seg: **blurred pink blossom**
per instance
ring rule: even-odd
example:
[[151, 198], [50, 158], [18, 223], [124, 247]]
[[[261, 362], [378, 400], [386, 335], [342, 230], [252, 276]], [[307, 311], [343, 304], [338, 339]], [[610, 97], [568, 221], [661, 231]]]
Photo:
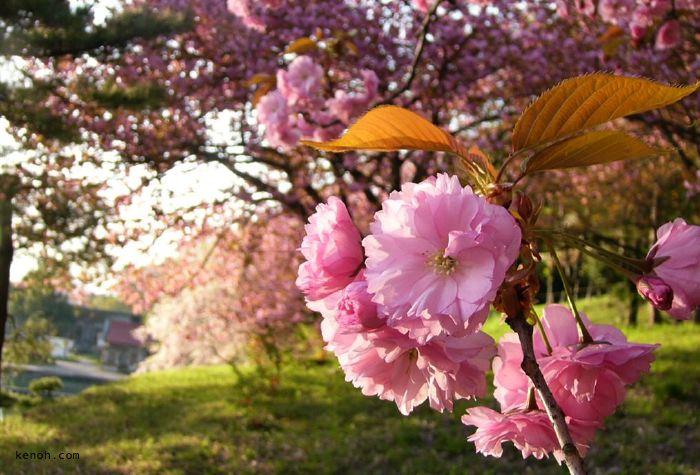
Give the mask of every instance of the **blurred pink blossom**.
[[630, 23], [630, 32], [633, 39], [638, 41], [642, 39], [651, 25], [652, 23], [652, 13], [648, 7], [642, 5], [637, 7], [632, 16], [632, 19]]
[[258, 115], [258, 120], [260, 124], [265, 126], [265, 138], [273, 147], [288, 148], [293, 147], [299, 139], [301, 134], [298, 129], [294, 127], [290, 120], [289, 111], [285, 97], [277, 89], [263, 96], [256, 107]]
[[240, 18], [246, 27], [260, 31], [264, 31], [265, 25], [262, 19], [251, 11], [250, 4], [250, 0], [227, 0], [227, 7], [230, 12]]
[[430, 0], [414, 0], [413, 3], [417, 10], [422, 11], [422, 12], [427, 13], [431, 7], [432, 3]]
[[655, 47], [661, 50], [674, 48], [680, 45], [682, 38], [680, 23], [676, 20], [669, 20], [661, 26], [657, 33]]
[[593, 16], [596, 11], [596, 2], [593, 0], [575, 0], [575, 5], [577, 10], [583, 14], [589, 16]]
[[261, 98], [256, 108], [258, 115], [258, 119], [260, 123], [269, 127], [286, 126], [288, 123], [289, 108], [288, 108], [286, 99], [282, 93], [278, 91], [272, 91]]
[[359, 92], [348, 92], [344, 90], [336, 90], [334, 98], [327, 100], [326, 104], [329, 111], [340, 119], [343, 123], [348, 124], [355, 118], [367, 110], [378, 97], [378, 88], [379, 80], [374, 71], [364, 69], [361, 73], [363, 80], [363, 91]]
[[601, 0], [598, 4], [598, 11], [602, 19], [607, 22], [615, 23], [619, 20], [629, 16], [632, 12], [636, 4], [636, 0]]
[[287, 70], [280, 69], [277, 73], [277, 85], [278, 89], [289, 105], [294, 105], [298, 103], [308, 101], [315, 97], [319, 93], [323, 76], [323, 68], [315, 63], [311, 57], [303, 55], [296, 58], [291, 62]]

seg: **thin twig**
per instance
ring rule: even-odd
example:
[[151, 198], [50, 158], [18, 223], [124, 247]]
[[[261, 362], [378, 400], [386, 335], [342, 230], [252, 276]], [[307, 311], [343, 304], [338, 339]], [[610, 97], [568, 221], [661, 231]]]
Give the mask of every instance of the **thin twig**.
[[521, 314], [505, 319], [509, 326], [518, 334], [523, 352], [521, 367], [525, 373], [529, 377], [538, 393], [545, 407], [546, 412], [552, 424], [559, 443], [564, 456], [564, 460], [571, 475], [586, 475], [583, 459], [579, 453], [569, 431], [566, 421], [566, 417], [562, 410], [557, 403], [551, 391], [548, 386], [536, 360], [533, 342], [533, 327], [528, 324], [525, 317]]
[[427, 14], [422, 24], [418, 37], [418, 41], [415, 48], [412, 62], [409, 71], [409, 75], [404, 85], [381, 103], [391, 103], [402, 94], [410, 89], [415, 78], [418, 64], [420, 61], [424, 50], [426, 38], [431, 24], [439, 6], [442, 2], [442, 0], [436, 0], [434, 4]]

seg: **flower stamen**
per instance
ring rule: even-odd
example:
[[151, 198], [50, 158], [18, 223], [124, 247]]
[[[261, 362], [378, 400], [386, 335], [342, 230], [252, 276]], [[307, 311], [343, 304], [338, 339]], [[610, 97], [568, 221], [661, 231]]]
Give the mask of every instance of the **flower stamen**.
[[446, 256], [441, 252], [439, 252], [429, 257], [428, 264], [437, 274], [449, 276], [456, 270], [457, 264], [457, 260], [450, 256]]

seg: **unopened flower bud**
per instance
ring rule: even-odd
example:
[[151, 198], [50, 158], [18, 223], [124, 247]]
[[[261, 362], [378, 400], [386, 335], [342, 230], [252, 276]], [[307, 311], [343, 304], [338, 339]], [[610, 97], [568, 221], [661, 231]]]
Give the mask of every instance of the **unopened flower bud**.
[[638, 280], [636, 285], [639, 293], [655, 307], [661, 310], [667, 310], [671, 308], [673, 299], [673, 290], [664, 280], [656, 276], [643, 276]]
[[489, 203], [497, 205], [505, 206], [507, 207], [509, 205], [512, 198], [512, 193], [513, 183], [493, 183], [488, 186], [486, 198]]
[[528, 196], [518, 192], [516, 192], [513, 196], [510, 206], [510, 211], [516, 211], [522, 220], [528, 223], [532, 217], [533, 213], [533, 206], [531, 201]]

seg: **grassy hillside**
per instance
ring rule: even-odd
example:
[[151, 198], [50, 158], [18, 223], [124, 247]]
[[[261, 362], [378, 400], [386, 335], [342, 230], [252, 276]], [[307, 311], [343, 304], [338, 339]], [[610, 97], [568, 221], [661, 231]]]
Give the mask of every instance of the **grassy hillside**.
[[[0, 426], [0, 473], [193, 473], [322, 473], [382, 474], [403, 473], [465, 474], [563, 473], [553, 462], [525, 461], [510, 447], [502, 460], [478, 456], [465, 438], [469, 431], [458, 422], [469, 403], [458, 403], [455, 414], [441, 414], [422, 408], [408, 418], [400, 415], [393, 404], [364, 397], [347, 382], [333, 363], [323, 364], [306, 361], [287, 365], [280, 386], [270, 392], [265, 380], [252, 374], [239, 381], [228, 367], [196, 368], [138, 376], [116, 384], [92, 388], [77, 396], [46, 403], [20, 414], [11, 414]], [[631, 390], [624, 407], [607, 421], [607, 429], [599, 433], [590, 455], [591, 473], [655, 474], [700, 474], [700, 327], [691, 324], [669, 325], [625, 330], [633, 341], [664, 343], [651, 374]], [[78, 453], [80, 460], [17, 461], [16, 452]], [[612, 318], [616, 308], [603, 299], [584, 306], [596, 320]], [[496, 334], [506, 329], [495, 320], [487, 328]], [[491, 399], [484, 402], [496, 407]]]

